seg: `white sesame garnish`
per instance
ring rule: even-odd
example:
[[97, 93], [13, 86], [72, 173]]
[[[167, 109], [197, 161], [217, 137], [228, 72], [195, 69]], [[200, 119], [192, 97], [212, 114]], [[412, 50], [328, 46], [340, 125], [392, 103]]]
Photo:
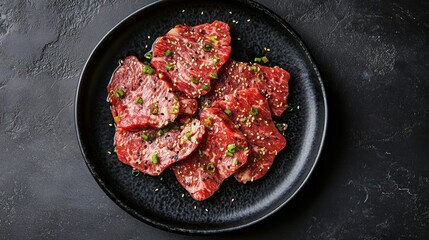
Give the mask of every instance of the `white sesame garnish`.
[[206, 207], [205, 211], [208, 212], [209, 211]]
[[155, 192], [158, 192], [160, 190], [157, 188], [156, 187]]
[[231, 202], [234, 202], [236, 200], [233, 198], [232, 197]]
[[202, 15], [205, 13], [202, 11], [201, 14]]
[[107, 152], [109, 155], [113, 153], [110, 151]]
[[230, 12], [229, 10], [229, 14], [232, 14], [231, 10]]
[[110, 123], [109, 126], [112, 127], [114, 125]]
[[247, 18], [247, 22], [250, 22], [252, 20], [248, 19]]
[[152, 38], [149, 36], [148, 36], [147, 35], [148, 39]]
[[185, 9], [183, 9], [182, 12], [185, 12]]

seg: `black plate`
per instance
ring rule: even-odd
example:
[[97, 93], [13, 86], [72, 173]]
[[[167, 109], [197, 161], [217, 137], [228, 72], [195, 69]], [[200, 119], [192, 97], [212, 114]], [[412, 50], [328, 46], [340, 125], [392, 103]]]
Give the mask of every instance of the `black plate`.
[[[87, 166], [98, 183], [111, 199], [130, 214], [147, 223], [167, 230], [192, 233], [210, 233], [228, 231], [244, 227], [263, 219], [277, 210], [292, 198], [302, 186], [309, 176], [318, 158], [324, 139], [327, 117], [326, 99], [319, 72], [302, 41], [288, 24], [269, 10], [258, 4], [248, 1], [208, 1], [198, 0], [196, 1], [163, 1], [152, 4], [132, 14], [111, 30], [96, 47], [86, 64], [79, 83], [76, 99], [76, 127], [80, 144]], [[131, 168], [119, 162], [113, 150], [114, 127], [109, 126], [113, 121], [106, 98], [106, 87], [114, 70], [118, 65], [118, 61], [128, 55], [135, 55], [141, 59], [150, 48], [155, 37], [162, 35], [177, 24], [183, 23], [194, 25], [211, 22], [217, 19], [227, 22], [231, 26], [232, 44], [232, 58], [243, 61], [250, 61], [256, 56], [267, 55], [270, 60], [269, 65], [277, 65], [291, 72], [289, 103], [294, 107], [293, 111], [285, 113], [279, 120], [288, 123], [289, 127], [286, 132], [287, 146], [277, 157], [271, 169], [263, 179], [243, 185], [230, 178], [223, 183], [219, 191], [206, 201], [198, 202], [192, 199], [176, 180], [172, 171], [168, 170], [160, 177], [142, 176], [135, 177], [131, 175]], [[271, 51], [267, 52], [263, 49], [268, 47]]]

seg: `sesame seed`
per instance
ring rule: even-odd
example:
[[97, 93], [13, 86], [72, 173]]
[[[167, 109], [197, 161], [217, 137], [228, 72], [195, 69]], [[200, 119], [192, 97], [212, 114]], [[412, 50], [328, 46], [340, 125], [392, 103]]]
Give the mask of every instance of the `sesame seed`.
[[155, 192], [158, 192], [160, 190], [157, 188], [156, 187]]
[[252, 20], [248, 19], [247, 18], [247, 22], [250, 22]]
[[110, 155], [111, 153], [111, 151], [106, 152]]
[[182, 12], [185, 12], [185, 9], [183, 9]]
[[229, 10], [229, 14], [232, 14], [231, 10], [230, 12]]
[[205, 13], [202, 11], [201, 14], [202, 15]]
[[208, 212], [208, 209], [206, 207], [205, 211]]
[[114, 126], [112, 125], [114, 124], [109, 124], [110, 127]]

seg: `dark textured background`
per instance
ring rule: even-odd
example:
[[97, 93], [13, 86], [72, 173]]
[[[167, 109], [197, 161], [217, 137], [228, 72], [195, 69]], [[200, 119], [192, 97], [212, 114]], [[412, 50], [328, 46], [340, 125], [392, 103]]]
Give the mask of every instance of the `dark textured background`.
[[0, 239], [228, 239], [232, 237], [243, 239], [376, 239], [428, 239], [429, 233], [429, 3], [425, 1], [343, 1], [339, 0], [317, 1], [258, 1], [283, 17], [303, 38], [318, 64], [327, 90], [329, 110], [329, 122], [326, 143], [320, 160], [310, 180], [293, 200], [278, 212], [262, 222], [238, 232], [203, 237], [174, 234], [151, 227], [135, 219], [116, 206], [96, 184], [86, 167], [78, 146], [73, 119], [75, 90], [81, 70], [91, 51], [108, 30], [129, 14], [152, 1], [48, 1], [0, 0], [0, 147]]

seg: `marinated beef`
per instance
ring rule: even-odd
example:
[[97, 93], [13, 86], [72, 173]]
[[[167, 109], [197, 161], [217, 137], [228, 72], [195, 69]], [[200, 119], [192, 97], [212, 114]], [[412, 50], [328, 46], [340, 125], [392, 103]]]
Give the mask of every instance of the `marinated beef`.
[[172, 29], [165, 35], [157, 39], [153, 46], [153, 56], [151, 62], [163, 79], [171, 81], [176, 88], [184, 93], [189, 97], [194, 98], [207, 94], [210, 90], [213, 82], [218, 78], [218, 72], [224, 64], [229, 58], [231, 50], [230, 44], [231, 40], [228, 24], [220, 21], [215, 21], [210, 24], [204, 24], [195, 26], [179, 25]]
[[250, 150], [250, 154], [247, 163], [234, 174], [237, 181], [244, 183], [256, 180], [264, 176], [271, 166], [275, 157], [286, 145], [286, 141], [283, 135], [277, 129], [273, 122], [267, 101], [264, 95], [256, 88], [251, 88], [243, 90], [237, 91], [235, 93], [224, 96], [224, 99], [216, 101], [213, 106], [219, 107], [229, 114], [235, 125], [242, 131], [248, 142]]
[[219, 75], [219, 80], [213, 84], [213, 91], [206, 95], [204, 104], [210, 105], [215, 100], [223, 98], [225, 95], [230, 94], [237, 90], [241, 90], [249, 88], [257, 88], [264, 94], [268, 101], [272, 113], [276, 116], [280, 116], [287, 108], [288, 86], [288, 82], [290, 78], [290, 74], [284, 69], [277, 67], [269, 67], [260, 65], [234, 61], [231, 58], [225, 65]]
[[197, 150], [185, 160], [175, 164], [172, 168], [179, 182], [191, 195], [196, 200], [201, 201], [206, 199], [213, 195], [219, 188], [223, 180], [235, 173], [240, 167], [246, 163], [249, 152], [247, 142], [241, 131], [235, 128], [232, 122], [224, 112], [218, 108], [208, 108], [203, 110], [200, 115], [200, 120], [206, 125], [206, 134]]
[[151, 127], [160, 128], [175, 120], [179, 113], [180, 107], [177, 95], [173, 93], [171, 84], [166, 81], [159, 79], [151, 67], [141, 62], [134, 56], [127, 56], [114, 73], [111, 81], [107, 88], [108, 92], [108, 100], [111, 104], [111, 111], [117, 127], [129, 130], [136, 131], [143, 127]]
[[172, 164], [176, 162], [184, 159], [194, 151], [200, 143], [205, 132], [205, 128], [198, 119], [194, 119], [181, 126], [176, 123], [171, 124], [166, 127], [159, 129], [146, 129], [135, 132], [127, 131], [121, 128], [117, 128], [115, 136], [116, 148], [117, 155], [120, 161], [137, 169], [142, 172], [153, 176], [157, 176]]

